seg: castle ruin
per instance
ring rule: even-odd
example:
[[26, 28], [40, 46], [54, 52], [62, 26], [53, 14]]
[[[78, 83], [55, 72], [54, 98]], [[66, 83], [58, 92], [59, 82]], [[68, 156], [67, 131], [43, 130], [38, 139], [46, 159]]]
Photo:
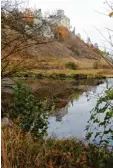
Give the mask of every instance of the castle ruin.
[[57, 10], [57, 13], [54, 15], [50, 15], [48, 20], [50, 20], [48, 21], [52, 24], [56, 24], [58, 26], [63, 26], [67, 28], [69, 31], [70, 29], [70, 19], [64, 14], [64, 10]]
[[[35, 34], [42, 35], [45, 37], [53, 38], [54, 36], [54, 34], [53, 33], [50, 25], [53, 25], [54, 24], [58, 26], [63, 26], [67, 28], [69, 31], [70, 29], [70, 20], [66, 15], [65, 17], [64, 10], [57, 10], [57, 13], [54, 15], [49, 15], [48, 19], [43, 17], [41, 9], [36, 10], [32, 11], [29, 10], [31, 9], [27, 9], [24, 13], [24, 16], [26, 19], [27, 20], [31, 19], [33, 23], [33, 27], [35, 28]], [[28, 34], [32, 34], [34, 32], [31, 28], [30, 30], [28, 25], [26, 25], [26, 31]], [[40, 27], [40, 31], [39, 29]]]

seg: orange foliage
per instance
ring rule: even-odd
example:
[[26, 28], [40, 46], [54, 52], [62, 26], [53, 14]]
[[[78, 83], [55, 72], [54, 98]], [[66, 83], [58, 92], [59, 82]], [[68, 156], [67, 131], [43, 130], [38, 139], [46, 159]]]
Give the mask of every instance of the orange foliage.
[[31, 24], [32, 22], [33, 24], [34, 17], [32, 11], [30, 9], [26, 9], [23, 14], [24, 14], [24, 21]]
[[56, 36], [59, 40], [63, 40], [63, 41], [69, 38], [71, 34], [69, 30], [65, 27], [63, 26], [59, 26], [58, 28], [57, 26], [56, 32]]

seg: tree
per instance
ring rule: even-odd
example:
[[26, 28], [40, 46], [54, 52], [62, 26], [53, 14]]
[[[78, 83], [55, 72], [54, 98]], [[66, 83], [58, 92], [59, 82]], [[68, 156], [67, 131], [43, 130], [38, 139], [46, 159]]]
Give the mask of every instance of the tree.
[[88, 120], [88, 125], [86, 129], [88, 132], [87, 136], [88, 141], [90, 139], [94, 140], [97, 144], [106, 146], [106, 144], [113, 146], [112, 142], [113, 140], [113, 101], [113, 89], [110, 89], [105, 91], [105, 95], [100, 97], [97, 102], [96, 106], [95, 107], [91, 112], [91, 116], [89, 122]]
[[87, 44], [90, 45], [92, 44], [91, 41], [90, 37], [88, 37], [87, 40]]
[[58, 26], [53, 26], [54, 28], [53, 27], [55, 34], [56, 38], [59, 40], [63, 41], [69, 38], [71, 35], [70, 31], [65, 27], [63, 26], [56, 27]]
[[95, 49], [99, 49], [98, 44], [99, 43], [95, 43], [94, 46]]
[[33, 24], [34, 16], [33, 17], [33, 12], [28, 8], [27, 7], [23, 13], [24, 17], [24, 21], [28, 24]]
[[[89, 140], [92, 140], [97, 143], [97, 144], [107, 148], [110, 147], [110, 149], [113, 149], [113, 87], [112, 85], [109, 89], [108, 87], [104, 94], [100, 97], [99, 97], [95, 107], [91, 112], [91, 115], [87, 125], [86, 130], [88, 131], [87, 134], [86, 138]], [[108, 39], [105, 37], [104, 37], [111, 46], [111, 50], [113, 48], [112, 41], [112, 36], [109, 31], [110, 38]], [[113, 2], [110, 2], [106, 1], [106, 2], [108, 6], [113, 12]], [[113, 64], [111, 60], [110, 63], [109, 63], [108, 58], [104, 58], [112, 67]], [[113, 151], [111, 154], [111, 160], [113, 157]], [[103, 58], [103, 56], [101, 57]], [[111, 14], [110, 15], [111, 17]]]
[[[32, 16], [32, 12], [28, 10], [26, 13], [22, 13], [24, 12], [20, 9], [22, 8], [19, 9], [20, 2], [18, 1], [17, 0], [16, 6], [9, 0], [2, 0], [1, 5], [1, 39], [2, 43], [1, 44], [1, 51], [2, 55], [1, 60], [2, 64], [1, 73], [2, 78], [9, 76], [13, 74], [20, 69], [20, 67], [21, 61], [20, 61], [16, 64], [13, 66], [11, 65], [10, 67], [10, 60], [11, 56], [18, 55], [25, 49], [32, 47], [33, 45], [44, 44], [51, 42], [54, 40], [54, 37], [50, 38], [45, 37], [43, 34], [43, 33], [40, 35], [36, 35], [36, 32], [40, 34], [40, 30], [41, 32], [43, 27], [44, 26], [48, 23], [46, 21], [42, 19], [42, 21], [40, 25], [34, 26], [27, 24], [33, 22], [33, 17], [25, 17], [25, 14], [28, 15]], [[27, 32], [26, 29], [26, 25], [27, 27]]]
[[81, 36], [79, 32], [76, 36], [80, 39], [81, 39]]
[[[110, 38], [106, 38], [101, 32], [101, 31], [96, 28], [97, 30], [101, 35], [109, 46], [112, 46], [108, 48], [105, 46], [104, 49], [105, 47], [105, 52], [106, 54], [106, 50], [109, 49], [112, 54], [113, 52], [113, 38], [112, 40], [113, 34], [113, 30], [109, 28], [107, 28], [108, 33], [109, 37]], [[113, 4], [112, 0], [110, 1], [111, 0], [107, 1], [107, 0], [103, 3], [107, 5], [108, 9], [107, 11], [111, 11], [111, 12], [108, 13], [108, 12], [107, 13], [107, 16], [112, 17], [113, 15]], [[101, 58], [102, 58], [109, 64], [112, 69], [113, 67], [113, 62], [111, 60], [106, 57], [107, 56], [100, 53]]]
[[19, 83], [15, 86], [14, 91], [14, 109], [13, 111], [9, 111], [9, 114], [12, 119], [19, 118], [17, 121], [17, 125], [18, 125], [21, 127], [22, 131], [26, 132], [30, 132], [31, 134], [34, 138], [38, 138], [42, 137], [47, 133], [48, 119], [48, 112], [55, 106], [51, 106], [46, 99], [43, 103], [39, 101], [37, 101], [31, 90], [28, 86], [24, 84]]

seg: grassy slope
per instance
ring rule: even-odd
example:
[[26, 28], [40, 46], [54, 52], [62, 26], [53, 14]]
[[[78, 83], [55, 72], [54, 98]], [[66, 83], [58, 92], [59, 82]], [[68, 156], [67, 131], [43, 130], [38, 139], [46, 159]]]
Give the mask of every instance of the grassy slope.
[[[23, 62], [18, 70], [19, 71], [29, 74], [29, 72], [46, 74], [45, 75], [47, 78], [50, 73], [60, 73], [72, 75], [73, 73], [77, 74], [79, 73], [88, 74], [89, 76], [89, 71], [85, 71], [90, 69], [90, 74], [94, 75], [94, 70], [92, 72], [92, 69], [94, 69], [94, 65], [97, 62], [99, 65], [99, 69], [104, 69], [104, 70], [109, 68], [109, 66], [104, 60], [100, 59], [100, 56], [90, 47], [80, 39], [79, 38], [75, 36], [76, 37], [71, 37], [71, 38], [62, 42], [56, 41], [46, 44], [35, 45], [21, 51], [16, 54], [14, 54], [9, 57], [8, 58], [10, 62], [8, 67], [7, 70], [11, 70], [14, 65], [19, 63], [20, 61], [24, 61]], [[73, 71], [65, 67], [68, 62], [73, 62], [78, 65], [78, 71]], [[102, 75], [107, 75], [112, 76], [113, 72], [111, 70], [109, 71], [95, 70], [95, 75], [97, 72], [97, 75], [102, 72]], [[11, 29], [12, 34], [16, 35], [15, 31]], [[12, 35], [8, 37], [12, 39]], [[30, 40], [28, 44], [32, 43]], [[4, 52], [7, 52], [7, 48], [6, 51]], [[26, 43], [25, 40], [24, 43]]]

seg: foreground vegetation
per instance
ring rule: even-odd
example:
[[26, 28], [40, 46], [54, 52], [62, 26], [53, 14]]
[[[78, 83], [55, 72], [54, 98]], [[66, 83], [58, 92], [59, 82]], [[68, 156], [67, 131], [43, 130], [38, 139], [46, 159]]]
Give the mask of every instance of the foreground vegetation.
[[91, 145], [86, 146], [81, 142], [75, 139], [66, 139], [60, 140], [54, 139], [40, 140], [42, 139], [33, 140], [33, 139], [28, 132], [26, 135], [26, 133], [19, 129], [16, 125], [12, 125], [12, 127], [10, 127], [6, 128], [6, 127], [2, 128], [2, 168], [11, 168], [15, 167], [20, 168], [76, 168], [112, 168], [113, 160], [112, 161], [113, 153], [113, 152], [95, 146], [90, 144]]
[[113, 120], [113, 85], [111, 88], [105, 91], [104, 95], [99, 98], [96, 105], [94, 109], [92, 109], [90, 118], [88, 122], [88, 124], [86, 128], [88, 131], [87, 139], [91, 139], [92, 138], [95, 143], [96, 141], [101, 146], [105, 146], [107, 145], [113, 147], [113, 124], [112, 126]]
[[[75, 139], [64, 139], [60, 140], [55, 138], [46, 138], [48, 119], [48, 111], [54, 108], [53, 106], [49, 105], [47, 101], [43, 102], [37, 101], [35, 97], [29, 87], [25, 85], [18, 83], [14, 90], [14, 108], [9, 111], [11, 122], [8, 124], [2, 125], [2, 168], [11, 168], [15, 167], [20, 168], [75, 168], [112, 168], [113, 162], [113, 153], [112, 146], [113, 145], [109, 146], [109, 140], [113, 141], [111, 129], [102, 132], [102, 138], [100, 134], [96, 133], [96, 137], [100, 136], [102, 141], [103, 135], [110, 135], [107, 142], [104, 138], [104, 146], [99, 145], [99, 146], [89, 143], [88, 144], [84, 143], [79, 140]], [[104, 122], [97, 120], [99, 113], [105, 113], [106, 109], [106, 103], [108, 109], [108, 102], [113, 101], [113, 90], [108, 90], [103, 98], [100, 98], [97, 104], [96, 108], [97, 112], [93, 114], [93, 123], [92, 121], [92, 114], [90, 120], [92, 124], [89, 123], [88, 129], [89, 133], [87, 138], [90, 139], [92, 135], [92, 132], [90, 132], [90, 127], [94, 123], [97, 123], [105, 128], [109, 128], [109, 123], [112, 119], [113, 111], [111, 103], [110, 107], [105, 118], [104, 117]], [[103, 101], [106, 102], [105, 106], [101, 109], [98, 105], [102, 103]]]

